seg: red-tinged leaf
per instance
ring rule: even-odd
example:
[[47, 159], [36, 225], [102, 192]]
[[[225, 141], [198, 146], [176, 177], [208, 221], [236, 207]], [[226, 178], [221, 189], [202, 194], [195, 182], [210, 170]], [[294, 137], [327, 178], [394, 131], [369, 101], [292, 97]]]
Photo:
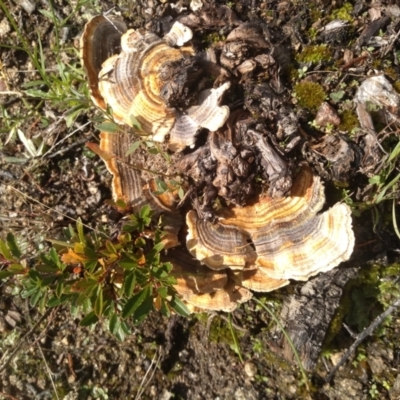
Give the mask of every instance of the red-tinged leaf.
[[25, 267], [20, 264], [12, 264], [6, 269], [9, 271], [14, 274], [20, 274], [25, 273]]
[[88, 279], [81, 279], [75, 282], [71, 287], [71, 292], [81, 292], [86, 291], [89, 287], [91, 290], [97, 285], [97, 281], [96, 280], [87, 278]]
[[97, 143], [89, 142], [87, 142], [86, 145], [90, 150], [99, 156], [105, 161], [108, 161], [116, 157], [115, 156], [115, 155], [102, 150]]
[[61, 257], [62, 262], [66, 263], [67, 264], [78, 264], [83, 263], [88, 260], [87, 259], [86, 257], [76, 253], [75, 251], [70, 248], [69, 248], [67, 253], [63, 254]]

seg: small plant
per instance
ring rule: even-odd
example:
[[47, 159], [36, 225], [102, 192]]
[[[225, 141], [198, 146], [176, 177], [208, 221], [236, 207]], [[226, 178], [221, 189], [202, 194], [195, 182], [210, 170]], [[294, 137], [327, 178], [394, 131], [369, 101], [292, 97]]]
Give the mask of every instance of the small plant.
[[[22, 286], [21, 296], [29, 299], [31, 306], [37, 306], [42, 313], [47, 307], [53, 307], [63, 304], [69, 305], [72, 313], [83, 312], [84, 316], [80, 325], [87, 326], [102, 320], [107, 322], [110, 332], [122, 341], [129, 332], [129, 320], [136, 324], [144, 320], [151, 310], [156, 309], [168, 317], [172, 310], [182, 315], [189, 315], [188, 310], [176, 295], [173, 285], [176, 281], [171, 274], [172, 264], [160, 261], [160, 253], [164, 246], [160, 224], [152, 228], [151, 234], [153, 240], [147, 239], [152, 221], [152, 213], [149, 206], [144, 206], [139, 213], [130, 216], [119, 235], [111, 239], [106, 231], [101, 228], [88, 234], [84, 233], [82, 224], [78, 220], [75, 231], [71, 226], [63, 232], [67, 241], [49, 240], [53, 245], [48, 252], [43, 254], [29, 266], [26, 257], [21, 252], [13, 235], [9, 233], [5, 242], [0, 239], [0, 279], [10, 279], [12, 284]], [[122, 209], [125, 204], [118, 204]]]

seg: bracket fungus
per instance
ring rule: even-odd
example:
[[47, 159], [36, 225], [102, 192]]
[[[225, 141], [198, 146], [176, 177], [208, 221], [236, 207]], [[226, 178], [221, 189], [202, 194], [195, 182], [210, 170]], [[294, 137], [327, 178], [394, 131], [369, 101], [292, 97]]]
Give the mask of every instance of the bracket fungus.
[[[199, 77], [213, 62], [222, 71], [217, 62], [207, 59], [211, 53], [197, 54], [189, 42], [192, 38], [192, 30], [177, 21], [162, 39], [150, 32], [130, 29], [116, 17], [98, 16], [87, 23], [81, 40], [82, 60], [86, 70], [93, 102], [103, 110], [112, 109], [113, 119], [122, 127], [115, 133], [102, 132], [100, 146], [106, 166], [113, 176], [112, 188], [114, 199], [123, 199], [136, 211], [146, 203], [158, 214], [163, 214], [166, 235], [165, 248], [170, 249], [161, 258], [173, 264], [171, 273], [176, 279], [175, 288], [184, 301], [196, 309], [232, 311], [237, 305], [250, 299], [253, 291], [268, 292], [287, 285], [291, 279], [303, 281], [321, 272], [327, 272], [349, 258], [355, 245], [349, 206], [339, 203], [322, 212], [325, 202], [324, 187], [319, 177], [314, 175], [309, 167], [302, 167], [293, 182], [291, 166], [274, 148], [274, 142], [266, 128], [252, 118], [248, 111], [236, 110], [230, 115], [229, 106], [219, 104], [225, 92], [230, 88], [232, 75], [225, 70], [214, 83], [215, 87], [201, 85]], [[154, 179], [146, 178], [133, 155], [127, 153], [134, 139], [128, 131], [136, 120], [140, 125], [139, 133], [160, 142], [168, 141], [169, 150], [178, 151], [196, 145], [196, 137], [203, 128], [211, 132], [193, 152], [188, 151], [176, 164], [176, 169], [190, 177], [196, 211], [186, 206], [178, 208], [176, 195], [171, 192], [159, 194]], [[250, 53], [255, 63], [279, 70], [273, 59], [258, 54], [270, 46], [267, 38], [258, 37], [263, 30], [252, 23], [233, 30], [224, 47], [221, 62], [236, 75], [248, 67], [245, 54]], [[249, 205], [249, 199], [261, 192], [261, 185], [253, 184], [257, 175], [269, 188], [267, 193]], [[211, 206], [218, 194], [223, 200], [218, 208]], [[297, 125], [287, 124], [290, 135]], [[183, 232], [188, 232], [183, 246]], [[187, 214], [184, 228], [183, 214]]]
[[152, 137], [154, 141], [163, 142], [170, 134], [170, 145], [173, 150], [181, 150], [188, 146], [194, 145], [198, 132], [203, 128], [216, 130], [225, 123], [229, 115], [229, 107], [218, 105], [224, 93], [230, 86], [229, 81], [216, 88], [206, 89], [201, 91], [191, 100], [191, 87], [196, 84], [196, 79], [199, 75], [193, 48], [189, 45], [184, 46], [192, 37], [192, 30], [179, 22], [175, 22], [169, 32], [161, 39], [153, 33], [130, 29], [126, 30], [124, 23], [116, 18], [97, 16], [87, 23], [81, 41], [81, 56], [88, 75], [92, 98], [97, 106], [104, 110], [111, 108], [114, 121], [119, 124], [129, 126], [140, 124], [139, 134]]

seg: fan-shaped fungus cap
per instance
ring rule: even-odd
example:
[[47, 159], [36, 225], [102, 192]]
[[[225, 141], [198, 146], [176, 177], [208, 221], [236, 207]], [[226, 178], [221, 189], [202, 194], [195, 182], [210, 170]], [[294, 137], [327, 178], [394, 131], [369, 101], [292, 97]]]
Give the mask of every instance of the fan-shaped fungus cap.
[[98, 76], [102, 66], [103, 62], [112, 56], [120, 52], [121, 48], [120, 44], [122, 35], [126, 32], [127, 28], [126, 24], [117, 17], [111, 15], [107, 17], [100, 15], [91, 19], [86, 25], [80, 41], [80, 51], [81, 59], [87, 75], [91, 97], [96, 106], [104, 110], [107, 108], [104, 100], [98, 89], [99, 80]]
[[235, 227], [249, 233], [256, 250], [258, 257], [256, 263], [263, 272], [273, 279], [282, 280], [292, 279], [301, 280], [306, 280], [320, 272], [326, 272], [350, 258], [354, 245], [354, 235], [352, 228], [351, 212], [348, 206], [344, 204], [338, 204], [321, 214], [317, 214], [321, 209], [325, 200], [323, 186], [319, 177], [314, 176], [309, 168], [303, 168], [297, 177], [289, 197], [278, 199], [264, 197], [256, 204], [241, 208], [236, 207], [222, 211], [220, 221], [224, 226]]
[[250, 237], [246, 232], [239, 230], [234, 227], [224, 226], [218, 223], [214, 224], [208, 221], [200, 220], [197, 216], [195, 211], [192, 210], [187, 213], [186, 220], [188, 227], [188, 232], [186, 245], [190, 253], [210, 268], [218, 270], [227, 268], [234, 269], [242, 269], [247, 265], [254, 263], [257, 256], [249, 241]]

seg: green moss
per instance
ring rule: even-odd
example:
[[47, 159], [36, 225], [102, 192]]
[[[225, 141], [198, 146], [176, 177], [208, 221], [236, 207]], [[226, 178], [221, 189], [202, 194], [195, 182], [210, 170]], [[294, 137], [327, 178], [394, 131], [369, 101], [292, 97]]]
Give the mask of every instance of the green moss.
[[342, 7], [338, 9], [332, 11], [330, 18], [332, 20], [338, 19], [348, 21], [352, 21], [353, 19], [352, 15], [351, 14], [353, 10], [353, 6], [351, 3], [347, 2], [345, 3], [344, 3]]
[[354, 128], [358, 128], [359, 126], [359, 121], [357, 116], [355, 112], [351, 110], [344, 110], [343, 112], [339, 114], [341, 119], [341, 122], [338, 128], [342, 131], [351, 132]]
[[306, 81], [302, 81], [295, 86], [294, 91], [294, 95], [297, 99], [299, 105], [308, 109], [312, 111], [316, 111], [325, 99], [326, 97], [326, 92], [320, 84], [313, 82]]
[[298, 62], [303, 63], [318, 63], [324, 61], [329, 61], [332, 57], [331, 52], [329, 48], [325, 43], [321, 45], [315, 45], [305, 46], [301, 52], [295, 57]]
[[399, 93], [400, 93], [400, 80], [397, 80], [393, 85], [394, 89]]
[[205, 36], [204, 40], [206, 44], [211, 45], [224, 41], [227, 38], [223, 35], [218, 34], [220, 33], [214, 32]]

